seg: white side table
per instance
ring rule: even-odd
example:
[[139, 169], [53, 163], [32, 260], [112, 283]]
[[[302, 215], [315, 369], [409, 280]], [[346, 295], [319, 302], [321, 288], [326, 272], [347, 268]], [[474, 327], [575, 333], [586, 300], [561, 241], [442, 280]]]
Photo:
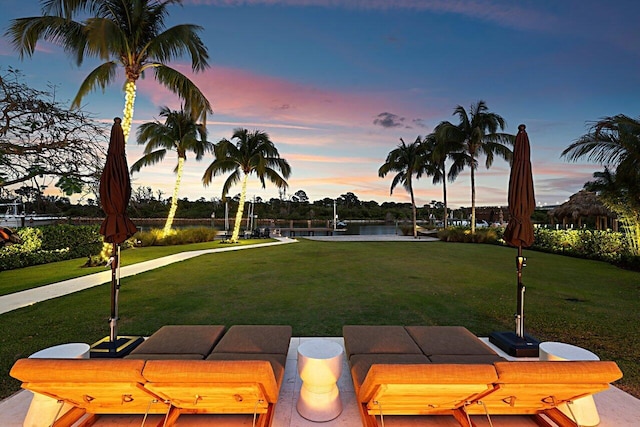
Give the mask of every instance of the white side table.
[[[60, 404], [57, 400], [38, 393], [33, 393], [33, 397], [30, 406], [23, 423], [23, 427], [41, 427], [50, 426], [56, 417], [58, 418], [70, 410], [72, 406], [66, 403], [60, 408]], [[39, 351], [31, 355], [30, 358], [78, 359], [89, 358], [90, 350], [89, 344], [81, 343], [70, 343], [50, 347]]]
[[322, 422], [331, 420], [339, 416], [342, 411], [342, 404], [339, 394], [339, 390], [336, 384], [341, 374], [342, 369], [343, 349], [341, 345], [333, 341], [321, 339], [315, 339], [302, 342], [298, 348], [298, 372], [303, 382], [301, 387], [300, 394], [297, 404], [297, 411], [303, 417], [311, 421]]
[[[600, 360], [598, 356], [588, 350], [569, 344], [557, 342], [544, 342], [539, 345], [539, 360], [544, 361], [596, 361]], [[600, 420], [592, 395], [577, 399], [573, 403], [563, 404], [558, 407], [564, 414], [573, 419], [581, 426], [595, 426], [599, 424]]]

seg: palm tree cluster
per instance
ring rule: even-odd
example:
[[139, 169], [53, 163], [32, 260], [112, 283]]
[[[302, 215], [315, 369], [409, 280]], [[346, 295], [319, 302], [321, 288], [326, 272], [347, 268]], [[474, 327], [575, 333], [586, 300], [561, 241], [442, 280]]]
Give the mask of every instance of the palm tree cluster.
[[[286, 160], [281, 158], [268, 134], [260, 131], [249, 132], [245, 129], [236, 129], [232, 138], [237, 140], [236, 145], [224, 138], [217, 145], [207, 141], [206, 116], [213, 111], [209, 101], [195, 84], [180, 72], [167, 66], [166, 62], [188, 54], [194, 73], [208, 68], [208, 52], [198, 34], [203, 29], [199, 26], [184, 24], [166, 28], [167, 6], [171, 4], [181, 4], [181, 0], [41, 0], [42, 16], [14, 19], [5, 33], [21, 57], [33, 55], [38, 41], [45, 40], [62, 46], [67, 53], [75, 57], [79, 67], [86, 57], [96, 57], [106, 61], [90, 72], [82, 83], [72, 104], [72, 108], [79, 108], [84, 97], [98, 87], [104, 90], [116, 77], [118, 68], [123, 67], [125, 75], [125, 98], [124, 119], [122, 125], [126, 140], [130, 132], [136, 91], [136, 82], [148, 70], [153, 70], [156, 80], [180, 97], [183, 104], [178, 112], [162, 106], [160, 114], [165, 120], [145, 123], [138, 128], [137, 139], [138, 144], [146, 144], [143, 157], [131, 165], [131, 172], [138, 172], [143, 167], [161, 162], [169, 151], [176, 151], [178, 160], [171, 208], [162, 235], [169, 233], [177, 207], [179, 189], [187, 152], [194, 152], [197, 160], [201, 160], [207, 152], [213, 152], [216, 158], [205, 172], [203, 183], [207, 186], [219, 173], [232, 172], [223, 187], [222, 198], [226, 197], [231, 186], [242, 178], [241, 200], [231, 241], [237, 241], [242, 214], [248, 176], [255, 172], [264, 187], [266, 178], [280, 188], [286, 188], [291, 169]], [[90, 16], [81, 22], [74, 20], [79, 15]]]
[[[513, 146], [516, 136], [502, 132], [506, 126], [505, 120], [497, 114], [489, 111], [485, 102], [481, 100], [471, 106], [468, 112], [458, 104], [453, 113], [459, 117], [459, 124], [453, 124], [445, 120], [437, 125], [432, 133], [421, 139], [419, 135], [413, 143], [407, 145], [401, 138], [401, 144], [389, 153], [385, 162], [378, 170], [379, 177], [384, 177], [390, 172], [396, 172], [391, 185], [391, 193], [400, 182], [410, 195], [413, 211], [413, 235], [417, 238], [416, 213], [413, 185], [413, 175], [418, 179], [424, 175], [432, 177], [434, 184], [442, 183], [443, 187], [444, 212], [443, 219], [445, 228], [447, 224], [447, 192], [446, 181], [453, 182], [467, 166], [471, 171], [471, 232], [475, 234], [475, 201], [476, 197], [475, 184], [475, 172], [478, 166], [478, 156], [485, 155], [485, 167], [490, 169], [496, 155], [510, 162], [512, 157], [512, 152], [509, 146]], [[447, 170], [447, 161], [452, 162]]]
[[[119, 66], [125, 71], [125, 106], [122, 126], [126, 141], [130, 132], [136, 91], [136, 82], [148, 70], [153, 70], [156, 80], [182, 98], [188, 111], [206, 121], [206, 114], [212, 111], [209, 101], [193, 82], [180, 72], [166, 65], [168, 61], [176, 59], [186, 54], [191, 57], [191, 65], [194, 72], [202, 71], [208, 67], [208, 56], [207, 49], [198, 35], [202, 28], [196, 25], [184, 24], [165, 29], [165, 19], [168, 15], [167, 6], [175, 3], [180, 4], [182, 0], [41, 0], [42, 16], [14, 19], [5, 33], [21, 57], [33, 55], [38, 41], [45, 40], [62, 46], [69, 55], [75, 57], [78, 67], [84, 62], [85, 57], [94, 57], [106, 61], [91, 71], [81, 84], [77, 94], [72, 103], [72, 108], [80, 107], [83, 98], [98, 87], [104, 91], [106, 86], [114, 82]], [[81, 22], [74, 20], [78, 15], [88, 14], [89, 18]]]
[[632, 253], [636, 255], [640, 255], [640, 121], [622, 114], [614, 116], [605, 117], [591, 124], [588, 132], [573, 143], [562, 152], [562, 156], [571, 161], [576, 161], [583, 158], [604, 165], [604, 171], [594, 173], [595, 180], [585, 184], [586, 190], [595, 191], [606, 206], [618, 215], [620, 221], [625, 229]]

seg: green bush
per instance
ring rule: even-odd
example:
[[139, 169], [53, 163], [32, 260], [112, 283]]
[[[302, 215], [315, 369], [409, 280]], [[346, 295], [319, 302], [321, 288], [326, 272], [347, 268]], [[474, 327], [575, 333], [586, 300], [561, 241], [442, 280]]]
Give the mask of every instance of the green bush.
[[[623, 268], [640, 271], [640, 257], [631, 255], [627, 241], [623, 233], [618, 232], [581, 229], [577, 230], [557, 230], [541, 228], [535, 228], [534, 233], [534, 242], [530, 249], [546, 252], [609, 262]], [[482, 228], [476, 229], [476, 234], [472, 235], [470, 229], [465, 227], [449, 227], [438, 232], [438, 239], [448, 242], [506, 244], [502, 239], [505, 228]]]
[[618, 232], [582, 229], [576, 230], [556, 230], [537, 228], [534, 233], [536, 237], [532, 248], [547, 252], [563, 254], [583, 258], [605, 261], [618, 265], [623, 262], [623, 257], [625, 264], [633, 263], [633, 258], [630, 254], [627, 241], [622, 233]]
[[217, 234], [217, 230], [206, 227], [196, 227], [177, 230], [172, 230], [172, 232], [163, 238], [161, 229], [152, 229], [148, 231], [141, 231], [135, 234], [133, 238], [138, 246], [164, 246], [186, 244], [213, 241]]
[[99, 226], [52, 225], [40, 227], [27, 227], [18, 229], [17, 232], [23, 243], [6, 246], [0, 249], [0, 271], [65, 260], [84, 257], [90, 257], [99, 253], [102, 247], [102, 237], [99, 233]]
[[438, 231], [438, 238], [443, 241], [450, 242], [473, 243], [488, 243], [495, 244], [499, 239], [499, 230], [495, 228], [477, 228], [475, 234], [471, 234], [470, 228], [457, 226], [455, 227], [450, 227]]

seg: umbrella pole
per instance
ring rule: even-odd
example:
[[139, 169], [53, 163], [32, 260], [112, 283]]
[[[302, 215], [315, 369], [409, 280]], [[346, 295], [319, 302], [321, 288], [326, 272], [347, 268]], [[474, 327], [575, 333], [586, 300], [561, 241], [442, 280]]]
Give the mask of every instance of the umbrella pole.
[[120, 255], [120, 245], [114, 243], [112, 253], [113, 261], [111, 264], [112, 271], [111, 292], [111, 315], [109, 320], [110, 326], [110, 341], [114, 344], [117, 340], [117, 336], [118, 300], [120, 273], [120, 267], [119, 263]]
[[526, 259], [522, 255], [522, 247], [520, 244], [518, 247], [518, 254], [516, 258], [517, 274], [517, 310], [515, 318], [516, 326], [516, 335], [521, 338], [524, 338], [524, 299], [525, 287], [522, 282], [522, 270], [525, 265]]

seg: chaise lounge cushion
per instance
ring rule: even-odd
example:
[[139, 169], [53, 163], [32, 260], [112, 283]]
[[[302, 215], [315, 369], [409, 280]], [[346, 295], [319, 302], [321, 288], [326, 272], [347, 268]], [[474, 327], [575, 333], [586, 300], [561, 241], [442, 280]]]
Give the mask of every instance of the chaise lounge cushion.
[[385, 353], [408, 354], [423, 354], [420, 349], [402, 326], [380, 326], [358, 325], [344, 325], [343, 332], [346, 354], [350, 358], [355, 354], [381, 354]]
[[233, 325], [213, 349], [212, 354], [225, 353], [252, 353], [275, 354], [287, 354], [290, 343], [292, 332], [291, 326], [285, 325]]
[[206, 360], [266, 360], [271, 364], [276, 380], [280, 384], [284, 376], [284, 369], [293, 329], [287, 325], [233, 325], [211, 352]]
[[167, 325], [162, 327], [131, 352], [127, 358], [134, 359], [204, 359], [211, 351], [214, 346], [220, 339], [224, 333], [225, 327], [221, 325]]
[[405, 328], [410, 336], [413, 338], [424, 354], [430, 357], [433, 355], [497, 355], [494, 351], [485, 344], [466, 328], [459, 326], [406, 326]]
[[429, 356], [429, 359], [432, 363], [441, 364], [492, 364], [496, 362], [505, 361], [505, 359], [496, 354], [492, 355], [489, 354], [485, 355], [433, 355]]

